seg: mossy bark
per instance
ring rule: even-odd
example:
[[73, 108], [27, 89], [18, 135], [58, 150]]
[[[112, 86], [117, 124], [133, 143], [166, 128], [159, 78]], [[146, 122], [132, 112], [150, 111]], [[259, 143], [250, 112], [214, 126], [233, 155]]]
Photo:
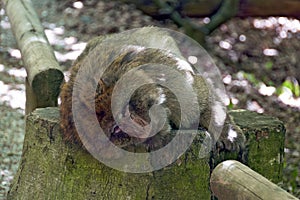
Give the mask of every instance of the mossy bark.
[[8, 195], [8, 199], [106, 199], [210, 199], [209, 180], [209, 176], [210, 170], [208, 158], [200, 158], [194, 153], [199, 151], [197, 142], [193, 144], [187, 152], [183, 155], [173, 164], [161, 170], [150, 173], [137, 174], [121, 172], [106, 166], [95, 159], [86, 151], [79, 147], [64, 143], [61, 136], [59, 124], [59, 112], [58, 108], [47, 108], [36, 110], [26, 118], [26, 133], [23, 150], [22, 160], [20, 166]]
[[[213, 158], [217, 163], [238, 156], [233, 153], [224, 153], [214, 158], [204, 157], [199, 157], [200, 148], [203, 136], [199, 133], [188, 150], [174, 163], [160, 170], [149, 173], [134, 174], [122, 172], [108, 167], [92, 157], [89, 153], [78, 146], [67, 144], [62, 140], [59, 123], [59, 108], [45, 108], [36, 110], [26, 118], [26, 132], [21, 163], [8, 195], [8, 199], [130, 199], [210, 199], [209, 179], [211, 169], [210, 162]], [[251, 168], [276, 183], [282, 179], [284, 134], [285, 130], [282, 122], [274, 118], [247, 111], [233, 111], [229, 113], [238, 125], [242, 128], [248, 139], [246, 164]]]
[[283, 177], [283, 163], [284, 151], [285, 129], [283, 122], [274, 117], [273, 117], [244, 110], [234, 110], [229, 113], [235, 123], [241, 128], [247, 139], [246, 148], [242, 156], [235, 152], [223, 152], [214, 155], [213, 159], [213, 168], [223, 161], [232, 159], [237, 160], [245, 164], [271, 181], [277, 183], [281, 181]]
[[233, 118], [237, 125], [242, 129], [245, 134], [247, 138], [247, 151], [246, 164], [254, 170], [273, 182], [277, 183], [281, 181], [283, 177], [283, 163], [284, 151], [285, 129], [283, 122], [274, 117], [264, 115], [253, 112], [241, 110], [230, 111], [230, 114]]

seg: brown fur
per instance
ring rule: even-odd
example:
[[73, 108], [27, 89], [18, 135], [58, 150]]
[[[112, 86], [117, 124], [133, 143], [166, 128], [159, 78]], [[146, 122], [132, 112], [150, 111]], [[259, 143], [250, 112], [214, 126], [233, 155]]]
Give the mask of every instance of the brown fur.
[[[99, 59], [104, 60], [113, 55], [116, 57], [99, 80], [94, 80], [98, 82], [98, 87], [96, 91], [96, 95], [93, 97], [88, 96], [85, 91], [89, 91], [93, 90], [88, 82], [82, 90], [82, 94], [80, 97], [81, 103], [86, 106], [87, 111], [93, 111], [90, 101], [94, 100], [96, 113], [99, 124], [111, 141], [118, 145], [123, 146], [137, 145], [145, 141], [127, 136], [124, 132], [115, 131], [115, 122], [112, 115], [111, 106], [111, 98], [115, 83], [127, 72], [132, 69], [141, 65], [151, 63], [157, 63], [176, 67], [176, 59], [159, 49], [147, 49], [140, 51], [135, 51], [130, 47], [121, 51], [117, 48], [109, 52]], [[155, 142], [153, 149], [156, 149], [165, 144], [171, 139], [163, 139], [163, 137], [169, 138], [167, 136], [171, 129], [179, 129], [180, 120], [189, 121], [189, 116], [185, 119], [180, 119], [180, 107], [173, 93], [165, 88], [152, 84], [139, 88], [132, 97], [132, 103], [129, 109], [131, 111], [130, 116], [133, 120], [142, 126], [144, 126], [150, 123], [148, 112], [155, 98], [150, 98], [151, 95], [158, 96], [157, 89], [159, 87], [164, 91], [168, 99], [164, 104], [168, 118], [168, 122], [157, 136], [154, 136]], [[82, 141], [78, 134], [73, 120], [72, 107], [72, 94], [76, 76], [80, 67], [85, 67], [83, 61], [86, 56], [94, 50], [101, 51], [95, 48], [106, 39], [101, 37], [91, 41], [84, 52], [77, 60], [71, 70], [70, 80], [62, 86], [61, 95], [61, 125], [65, 141], [72, 143], [82, 145]], [[199, 126], [207, 129], [212, 133], [212, 137], [215, 137], [214, 130], [209, 130], [210, 120], [213, 113], [212, 106], [212, 102], [216, 97], [207, 82], [200, 76], [193, 76], [194, 80], [193, 86], [198, 96], [198, 102], [200, 109], [200, 122]], [[227, 116], [223, 131], [220, 138], [221, 143], [228, 149], [239, 149], [244, 141], [243, 135], [237, 126]], [[230, 128], [232, 128], [239, 133], [237, 141], [233, 143], [229, 142], [227, 138], [227, 134]], [[92, 69], [86, 68], [84, 69], [93, 71], [99, 69], [104, 66], [100, 66], [90, 65]], [[85, 115], [87, 121], [94, 114], [91, 112], [90, 115]], [[184, 89], [180, 82], [177, 87]], [[135, 132], [134, 127], [127, 127]], [[111, 36], [118, 37], [118, 34]], [[190, 117], [194, 117], [193, 112]], [[146, 149], [150, 146], [146, 144]], [[162, 144], [158, 142], [163, 140]], [[89, 138], [93, 137], [92, 134]]]

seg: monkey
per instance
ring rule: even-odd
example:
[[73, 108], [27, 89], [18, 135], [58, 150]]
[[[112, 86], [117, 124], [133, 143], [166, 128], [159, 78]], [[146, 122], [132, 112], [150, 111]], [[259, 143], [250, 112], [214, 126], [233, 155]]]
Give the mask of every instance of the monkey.
[[[215, 92], [212, 85], [200, 74], [195, 72], [195, 68], [183, 56], [174, 38], [166, 32], [156, 27], [146, 27], [133, 30], [131, 34], [117, 33], [105, 36], [100, 36], [90, 41], [84, 51], [73, 64], [69, 81], [63, 84], [60, 96], [61, 100], [60, 111], [63, 137], [66, 142], [81, 146], [88, 145], [99, 133], [94, 130], [88, 135], [84, 130], [89, 130], [96, 126], [100, 126], [107, 137], [116, 145], [129, 151], [135, 151], [139, 148], [146, 152], [156, 150], [171, 141], [172, 137], [171, 131], [180, 129], [197, 131], [202, 129], [207, 130], [215, 144], [214, 150], [227, 151], [241, 151], [244, 147], [246, 137], [224, 109], [225, 105]], [[87, 122], [91, 122], [92, 118], [96, 116], [98, 124], [87, 124], [79, 135], [74, 118], [74, 112], [84, 113], [82, 118]], [[74, 106], [74, 101], [84, 109], [78, 111]], [[130, 92], [130, 88], [136, 88], [131, 92], [129, 100], [124, 97]], [[74, 87], [78, 88], [79, 94], [74, 96]], [[136, 85], [142, 81], [141, 86]], [[83, 78], [77, 78], [84, 74]]]

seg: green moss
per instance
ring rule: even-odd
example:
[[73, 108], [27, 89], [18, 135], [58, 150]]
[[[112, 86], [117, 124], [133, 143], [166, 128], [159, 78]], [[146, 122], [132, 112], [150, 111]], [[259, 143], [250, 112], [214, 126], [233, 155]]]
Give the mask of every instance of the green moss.
[[210, 199], [209, 182], [209, 174], [210, 170], [207, 158], [199, 158], [199, 148], [197, 142], [190, 147], [190, 150], [183, 155], [173, 164], [161, 170], [151, 173], [134, 174], [122, 172], [108, 167], [92, 157], [88, 152], [78, 146], [63, 143], [59, 127], [59, 111], [55, 108], [37, 109], [32, 115], [27, 117], [26, 134], [22, 159], [18, 174], [9, 193], [8, 199], [18, 199], [20, 198], [31, 199], [117, 199], [155, 199]]
[[[200, 130], [189, 149], [174, 163], [160, 170], [150, 173], [135, 174], [122, 172], [108, 167], [92, 157], [87, 151], [75, 145], [65, 144], [62, 140], [59, 124], [59, 112], [57, 108], [48, 108], [37, 110], [26, 119], [26, 133], [22, 158], [20, 166], [7, 199], [110, 199], [210, 199], [209, 181], [211, 169], [209, 155], [205, 156], [200, 155], [205, 133]], [[247, 153], [248, 151], [247, 165], [264, 176], [276, 183], [281, 180], [283, 163], [284, 126], [281, 121], [274, 118], [246, 111], [232, 111], [231, 114], [236, 122], [243, 130], [248, 140]], [[223, 152], [214, 156], [213, 160], [217, 162], [227, 159], [235, 159], [238, 155], [234, 153]]]
[[280, 182], [282, 180], [283, 172], [284, 141], [285, 135], [285, 130], [284, 126], [282, 122], [276, 118], [248, 111], [243, 111], [233, 111], [230, 113], [233, 117], [235, 122], [237, 123], [244, 132], [247, 138], [247, 162], [246, 164], [254, 170], [270, 180], [276, 183]]

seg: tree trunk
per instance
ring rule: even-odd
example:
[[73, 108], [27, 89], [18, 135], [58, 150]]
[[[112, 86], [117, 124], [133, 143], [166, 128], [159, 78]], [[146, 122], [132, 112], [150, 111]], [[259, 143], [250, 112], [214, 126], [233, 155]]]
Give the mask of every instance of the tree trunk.
[[[239, 10], [236, 16], [241, 17], [258, 16], [262, 17], [273, 16], [277, 16], [300, 17], [300, 1], [296, 0], [286, 0], [282, 1], [274, 0], [267, 0], [263, 1], [259, 0], [252, 0], [242, 1], [240, 0], [239, 5]], [[224, 0], [180, 0], [182, 7], [178, 9], [180, 9], [184, 15], [192, 17], [205, 17], [210, 16], [217, 10]], [[153, 16], [160, 16], [162, 13], [159, 12], [159, 8], [153, 3], [155, 1], [143, 0], [117, 0], [122, 2], [135, 4], [137, 7], [146, 13]], [[163, 0], [161, 1], [167, 1]]]

